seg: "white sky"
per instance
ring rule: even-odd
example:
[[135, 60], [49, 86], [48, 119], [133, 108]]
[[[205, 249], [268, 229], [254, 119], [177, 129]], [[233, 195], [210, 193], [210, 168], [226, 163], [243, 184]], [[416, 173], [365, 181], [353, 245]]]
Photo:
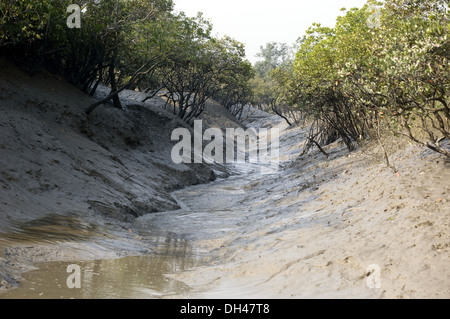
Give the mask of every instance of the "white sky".
[[298, 37], [304, 35], [304, 31], [316, 21], [324, 26], [334, 26], [337, 17], [343, 13], [339, 10], [343, 7], [348, 9], [354, 7], [361, 8], [367, 0], [174, 0], [175, 6], [175, 11], [183, 11], [189, 16], [195, 16], [199, 11], [204, 13], [204, 17], [211, 20], [214, 27], [213, 34], [221, 36], [228, 35], [245, 44], [247, 57], [253, 64], [257, 59], [254, 55], [260, 51], [260, 46], [272, 41], [290, 44], [294, 43]]

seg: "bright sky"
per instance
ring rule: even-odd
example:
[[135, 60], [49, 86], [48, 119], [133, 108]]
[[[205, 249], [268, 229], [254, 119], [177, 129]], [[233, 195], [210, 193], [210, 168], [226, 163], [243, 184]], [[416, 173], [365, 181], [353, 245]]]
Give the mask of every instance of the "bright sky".
[[343, 13], [339, 10], [344, 7], [348, 9], [354, 7], [361, 8], [367, 0], [174, 0], [175, 6], [175, 11], [183, 11], [189, 16], [196, 16], [197, 12], [203, 12], [205, 18], [210, 19], [214, 27], [213, 32], [218, 36], [228, 35], [245, 44], [247, 57], [253, 64], [257, 59], [255, 55], [260, 51], [260, 46], [272, 41], [290, 44], [295, 42], [313, 22], [320, 23], [324, 26], [334, 26], [337, 17]]

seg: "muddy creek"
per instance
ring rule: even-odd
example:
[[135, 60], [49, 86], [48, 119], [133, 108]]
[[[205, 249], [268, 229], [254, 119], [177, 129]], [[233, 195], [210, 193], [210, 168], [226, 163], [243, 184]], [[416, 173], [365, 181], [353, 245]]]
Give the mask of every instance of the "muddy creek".
[[[252, 217], [243, 215], [241, 200], [247, 195], [243, 187], [251, 180], [256, 178], [250, 174], [245, 174], [209, 184], [194, 186], [176, 192], [172, 195], [179, 202], [181, 209], [177, 211], [150, 214], [137, 219], [128, 229], [114, 225], [97, 225], [76, 214], [69, 216], [50, 214], [43, 218], [23, 223], [0, 235], [0, 247], [2, 251], [0, 257], [13, 260], [24, 256], [34, 261], [27, 271], [22, 274], [19, 286], [0, 295], [1, 299], [16, 298], [162, 298], [173, 296], [187, 296], [191, 290], [190, 286], [170, 275], [183, 275], [193, 269], [219, 263], [223, 258], [215, 245], [219, 238], [223, 239], [241, 232], [236, 230], [243, 226], [243, 221]], [[39, 255], [48, 254], [58, 261], [62, 257], [65, 262], [57, 261], [39, 262]], [[80, 283], [80, 288], [68, 286], [76, 274]], [[246, 232], [253, 232], [254, 223], [246, 223]], [[80, 273], [71, 272], [70, 265], [79, 266]], [[92, 255], [105, 257], [99, 259], [93, 258]], [[124, 251], [123, 258], [118, 250]]]
[[[292, 217], [298, 214], [298, 209], [274, 212], [273, 200], [281, 200], [286, 190], [296, 186], [291, 182], [283, 181], [279, 171], [268, 174], [263, 173], [267, 165], [244, 163], [230, 166], [231, 177], [220, 178], [211, 183], [193, 186], [173, 192], [172, 196], [179, 204], [180, 210], [148, 214], [138, 218], [132, 223], [123, 224], [119, 222], [92, 216], [90, 212], [77, 212], [70, 216], [50, 214], [42, 218], [20, 223], [0, 232], [0, 256], [6, 266], [4, 272], [8, 273], [8, 266], [21, 269], [18, 285], [0, 295], [0, 299], [19, 298], [175, 298], [214, 296], [212, 297], [237, 297], [241, 294], [258, 293], [258, 287], [242, 287], [247, 284], [236, 280], [231, 272], [244, 265], [241, 258], [254, 248], [277, 244], [276, 238], [291, 228], [306, 227], [312, 222], [292, 223]], [[247, 256], [253, 260], [261, 258], [261, 253], [252, 253]], [[230, 278], [219, 284], [223, 272], [227, 272]], [[72, 280], [78, 280], [80, 287], [69, 287]], [[280, 189], [272, 194], [273, 186]], [[73, 270], [74, 264], [80, 272]], [[285, 150], [284, 155], [293, 151]]]

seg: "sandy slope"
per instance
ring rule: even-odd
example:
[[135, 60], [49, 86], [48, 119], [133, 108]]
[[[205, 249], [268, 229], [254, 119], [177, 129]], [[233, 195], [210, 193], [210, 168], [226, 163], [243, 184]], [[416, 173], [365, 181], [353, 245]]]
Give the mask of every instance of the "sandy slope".
[[[373, 162], [372, 157], [362, 150], [349, 154], [343, 145], [336, 143], [325, 148], [331, 155], [328, 160], [316, 150], [308, 155], [284, 164], [284, 168], [273, 176], [243, 175], [215, 182], [213, 188], [209, 185], [200, 185], [174, 192], [186, 209], [177, 213], [163, 213], [139, 218], [135, 224], [144, 228], [156, 225], [163, 228], [171, 226], [171, 231], [192, 240], [194, 246], [210, 257], [207, 265], [170, 276], [190, 285], [194, 289], [186, 296], [198, 298], [450, 298], [450, 292], [450, 176], [449, 163], [439, 156], [412, 144], [391, 157], [400, 172], [396, 174], [383, 164]], [[286, 160], [297, 155], [301, 148], [302, 130], [285, 130], [281, 140], [281, 151]], [[174, 220], [188, 220], [188, 226], [170, 222]]]
[[[450, 298], [450, 207], [449, 203], [450, 177], [449, 165], [438, 156], [413, 146], [397, 154], [395, 162], [399, 170], [399, 176], [381, 164], [371, 163], [361, 151], [348, 155], [341, 144], [328, 147], [333, 157], [327, 160], [319, 153], [312, 154], [291, 164], [276, 176], [262, 179], [250, 177], [219, 182], [205, 200], [203, 195], [206, 191], [202, 185], [175, 192], [197, 214], [192, 214], [191, 230], [179, 229], [181, 233], [194, 235], [193, 240], [199, 239], [197, 244], [216, 258], [212, 265], [173, 276], [196, 288], [191, 296], [202, 298], [422, 298]], [[216, 222], [218, 233], [201, 236], [201, 220], [216, 219], [214, 211], [201, 214], [207, 201], [214, 203], [230, 193], [226, 207], [218, 207], [220, 220]], [[372, 265], [378, 266], [381, 288], [370, 289], [374, 274]], [[140, 220], [152, 218], [144, 216]]]

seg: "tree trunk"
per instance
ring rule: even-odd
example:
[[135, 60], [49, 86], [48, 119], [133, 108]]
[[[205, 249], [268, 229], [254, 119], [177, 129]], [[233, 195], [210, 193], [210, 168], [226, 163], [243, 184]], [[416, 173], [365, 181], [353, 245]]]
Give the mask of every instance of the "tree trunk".
[[[109, 94], [112, 94], [117, 91], [115, 76], [114, 71], [114, 63], [110, 66], [109, 71], [109, 72], [111, 87], [111, 93]], [[115, 108], [122, 109], [122, 106], [118, 94], [114, 94], [112, 97], [113, 103]]]
[[99, 75], [98, 79], [95, 84], [91, 90], [89, 94], [90, 96], [94, 96], [95, 93], [99, 84], [101, 83], [102, 79], [102, 71], [99, 71]]
[[286, 121], [289, 126], [292, 126], [292, 124], [287, 117], [282, 114], [283, 113], [279, 111], [276, 107], [274, 103], [272, 103], [272, 109], [275, 113]]

